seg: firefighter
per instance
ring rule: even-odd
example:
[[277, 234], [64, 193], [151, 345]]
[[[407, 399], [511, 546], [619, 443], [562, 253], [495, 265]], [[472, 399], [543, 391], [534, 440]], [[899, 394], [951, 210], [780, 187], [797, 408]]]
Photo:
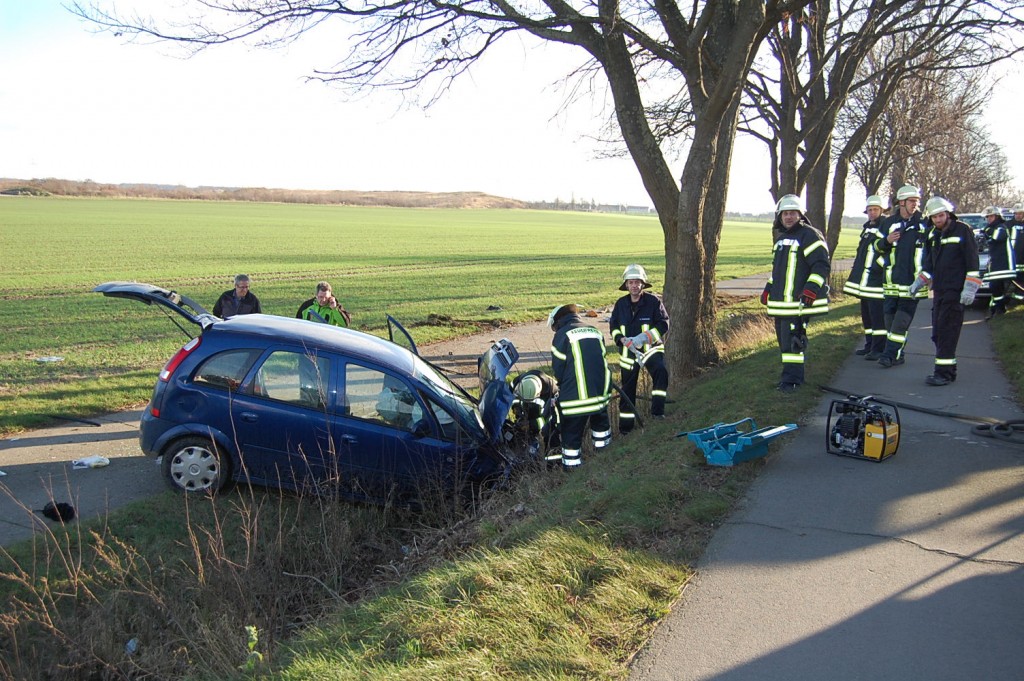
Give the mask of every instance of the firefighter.
[[828, 281], [830, 273], [830, 260], [827, 245], [822, 234], [807, 221], [799, 196], [787, 194], [777, 202], [773, 234], [777, 235], [773, 250], [773, 264], [772, 273], [761, 295], [761, 303], [767, 306], [768, 315], [774, 317], [777, 339], [781, 353], [782, 370], [777, 389], [785, 393], [795, 392], [804, 382], [805, 351], [807, 346], [806, 325], [808, 318], [828, 312]]
[[973, 231], [968, 225], [958, 220], [952, 204], [942, 197], [936, 196], [929, 199], [925, 207], [925, 215], [931, 227], [924, 266], [910, 289], [916, 293], [930, 285], [933, 292], [932, 337], [936, 350], [934, 372], [924, 380], [928, 385], [943, 386], [955, 381], [957, 376], [956, 350], [963, 322], [965, 306], [971, 305], [981, 284], [977, 246]]
[[1014, 246], [1011, 236], [1011, 229], [1003, 219], [1000, 209], [994, 206], [984, 208], [983, 214], [988, 224], [984, 230], [990, 258], [984, 280], [989, 283], [991, 294], [987, 319], [1006, 312], [1006, 294], [1017, 274], [1015, 265]]
[[651, 287], [645, 268], [638, 264], [631, 264], [625, 268], [619, 290], [629, 292], [615, 303], [609, 321], [612, 338], [620, 351], [620, 364], [622, 391], [619, 404], [619, 431], [624, 434], [633, 430], [636, 418], [635, 408], [637, 385], [641, 370], [646, 369], [652, 378], [651, 415], [655, 418], [664, 418], [665, 407], [669, 377], [664, 358], [664, 341], [669, 328], [669, 315], [660, 297], [644, 290]]
[[883, 291], [884, 271], [877, 250], [877, 241], [882, 237], [879, 229], [885, 208], [883, 199], [878, 195], [867, 196], [865, 212], [869, 219], [863, 225], [854, 261], [848, 278], [844, 285], [844, 292], [860, 299], [860, 308], [865, 341], [864, 347], [856, 351], [857, 355], [864, 356], [865, 360], [874, 361], [881, 356], [886, 340], [886, 330], [883, 309]]
[[604, 336], [598, 329], [583, 322], [576, 304], [556, 306], [549, 315], [548, 324], [554, 334], [551, 348], [553, 373], [558, 385], [559, 394], [556, 413], [562, 448], [562, 464], [567, 471], [582, 465], [581, 453], [584, 431], [588, 424], [595, 449], [600, 449], [609, 445], [612, 440], [607, 406], [610, 400], [611, 376], [607, 365]]
[[909, 290], [922, 268], [928, 228], [918, 208], [921, 197], [919, 189], [911, 185], [904, 185], [897, 190], [898, 211], [882, 223], [881, 230], [882, 236], [877, 242], [877, 248], [886, 261], [883, 308], [887, 334], [886, 345], [877, 363], [885, 369], [905, 363], [904, 351], [908, 333], [920, 298], [927, 297], [927, 292], [922, 290], [912, 295]]
[[[528, 447], [531, 454], [537, 454], [543, 447], [545, 451], [556, 443], [553, 441], [558, 432], [551, 428], [555, 405], [558, 395], [558, 388], [555, 379], [537, 368], [518, 375], [511, 383], [511, 388], [515, 397], [512, 408], [517, 415], [521, 415], [527, 425]], [[557, 461], [561, 459], [561, 454], [545, 455], [546, 460]]]
[[1024, 203], [1016, 203], [1013, 208], [1013, 220], [1007, 224], [1007, 228], [1010, 233], [1014, 257], [1016, 275], [1013, 284], [1007, 283], [1008, 296], [1015, 301], [1024, 301]]

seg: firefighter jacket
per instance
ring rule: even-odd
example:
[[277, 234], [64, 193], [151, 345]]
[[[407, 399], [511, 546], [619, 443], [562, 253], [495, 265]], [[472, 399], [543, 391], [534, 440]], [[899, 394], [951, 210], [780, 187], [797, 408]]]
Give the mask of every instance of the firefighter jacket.
[[941, 299], [945, 293], [947, 298], [960, 296], [966, 277], [979, 277], [979, 261], [976, 242], [973, 231], [967, 224], [960, 221], [951, 212], [950, 217], [952, 223], [945, 230], [930, 229], [924, 270], [932, 277], [931, 287], [936, 299]]
[[[830, 260], [827, 245], [822, 234], [801, 215], [800, 220], [789, 230], [783, 230], [778, 217], [772, 231], [778, 235], [773, 248], [773, 264], [771, 276], [765, 288], [768, 295], [767, 304], [767, 314], [775, 317], [804, 316], [828, 313], [828, 281], [830, 273]], [[814, 303], [807, 307], [800, 300], [805, 289], [811, 292], [815, 297]]]
[[527, 416], [532, 420], [532, 424], [536, 432], [542, 432], [550, 415], [549, 411], [553, 406], [553, 402], [558, 396], [558, 387], [554, 378], [538, 369], [534, 369], [518, 375], [511, 383], [510, 387], [514, 393], [518, 385], [526, 378], [533, 375], [541, 382], [541, 389], [538, 395], [532, 400], [526, 400], [516, 397], [515, 401], [527, 407]]
[[1007, 228], [1010, 233], [1010, 237], [1014, 254], [1015, 269], [1019, 273], [1024, 272], [1024, 224], [1015, 220], [1007, 223]]
[[633, 304], [629, 295], [622, 296], [614, 305], [609, 321], [612, 338], [620, 350], [620, 369], [629, 371], [636, 365], [637, 359], [642, 353], [635, 349], [628, 348], [623, 345], [623, 340], [648, 331], [652, 341], [646, 349], [647, 353], [664, 352], [664, 341], [669, 329], [669, 316], [661, 298], [654, 294], [643, 291], [637, 303]]
[[557, 325], [551, 348], [553, 373], [558, 385], [560, 410], [563, 415], [570, 416], [585, 415], [600, 412], [605, 409], [610, 400], [611, 376], [605, 357], [606, 352], [604, 336], [598, 329], [584, 323], [577, 314], [568, 314]]
[[1016, 277], [1016, 272], [1014, 248], [1011, 236], [1011, 228], [1001, 217], [997, 217], [993, 222], [985, 227], [984, 231], [987, 242], [990, 259], [984, 279], [988, 281], [1012, 279]]
[[[927, 298], [927, 292], [924, 288], [915, 295], [910, 295], [909, 288], [923, 268], [925, 248], [930, 224], [923, 221], [920, 211], [916, 211], [906, 219], [898, 211], [883, 222], [880, 230], [882, 235], [877, 244], [878, 251], [882, 254], [885, 264], [885, 281], [883, 285], [885, 296], [904, 298]], [[897, 230], [901, 233], [899, 240], [892, 244], [887, 241], [888, 235]]]
[[848, 278], [843, 287], [845, 293], [864, 299], [883, 299], [884, 268], [877, 249], [877, 241], [881, 238], [880, 225], [883, 218], [877, 220], [864, 222], [853, 264]]

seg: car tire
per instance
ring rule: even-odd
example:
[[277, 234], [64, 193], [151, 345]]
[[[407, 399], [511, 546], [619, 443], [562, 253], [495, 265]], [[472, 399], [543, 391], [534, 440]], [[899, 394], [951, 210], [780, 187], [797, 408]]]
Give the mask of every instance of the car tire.
[[175, 440], [165, 448], [162, 458], [162, 468], [164, 476], [169, 485], [176, 491], [189, 494], [205, 493], [214, 494], [224, 487], [229, 477], [228, 462], [212, 439], [199, 436], [189, 436]]

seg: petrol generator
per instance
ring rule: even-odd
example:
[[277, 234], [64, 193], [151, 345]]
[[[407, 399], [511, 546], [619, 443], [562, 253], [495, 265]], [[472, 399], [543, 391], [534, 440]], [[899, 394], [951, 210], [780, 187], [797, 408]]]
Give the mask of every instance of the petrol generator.
[[828, 453], [879, 462], [895, 455], [899, 444], [900, 422], [898, 408], [894, 405], [877, 400], [870, 396], [861, 397], [851, 396], [844, 400], [832, 400], [830, 407], [826, 427], [827, 449]]

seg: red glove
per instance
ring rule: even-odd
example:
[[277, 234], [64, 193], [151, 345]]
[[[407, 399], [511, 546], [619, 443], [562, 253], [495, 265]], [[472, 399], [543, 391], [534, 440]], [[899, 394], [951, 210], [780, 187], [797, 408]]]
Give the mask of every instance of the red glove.
[[808, 289], [804, 289], [800, 297], [800, 300], [803, 305], [808, 307], [812, 305], [816, 299], [816, 294], [812, 291]]
[[767, 306], [769, 298], [769, 289], [766, 287], [761, 294], [760, 298], [760, 302], [762, 305]]

